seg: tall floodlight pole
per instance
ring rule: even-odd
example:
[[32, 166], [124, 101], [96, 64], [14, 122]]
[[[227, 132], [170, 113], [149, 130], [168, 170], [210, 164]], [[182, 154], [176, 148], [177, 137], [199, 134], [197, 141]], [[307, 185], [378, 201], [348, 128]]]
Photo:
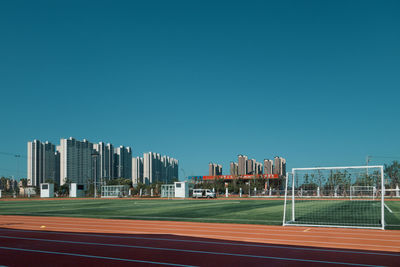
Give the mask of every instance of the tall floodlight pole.
[[185, 180], [187, 176], [186, 177], [186, 173], [184, 169], [182, 167], [181, 170], [183, 172], [184, 176]]
[[99, 155], [95, 152], [94, 152], [90, 155], [92, 155], [92, 159], [94, 160], [94, 198], [97, 198], [97, 155]]
[[20, 178], [19, 175], [19, 160], [21, 156], [22, 155], [17, 154], [13, 156], [17, 159], [17, 176], [16, 174], [17, 179]]

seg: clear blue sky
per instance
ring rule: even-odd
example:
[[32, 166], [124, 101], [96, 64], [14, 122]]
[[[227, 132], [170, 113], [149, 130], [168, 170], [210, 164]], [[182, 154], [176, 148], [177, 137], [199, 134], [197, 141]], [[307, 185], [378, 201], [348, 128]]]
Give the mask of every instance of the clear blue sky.
[[[95, 142], [103, 141], [132, 147], [135, 157], [149, 151], [170, 155], [180, 160], [181, 175], [206, 175], [209, 161], [223, 164], [224, 174], [229, 173], [229, 162], [244, 154], [259, 161], [279, 155], [287, 159], [289, 167], [327, 166], [364, 164], [366, 155], [400, 155], [400, 15], [400, 1], [168, 1], [0, 1], [0, 89], [1, 95], [0, 138], [0, 175], [16, 175], [17, 159], [6, 153], [26, 155], [26, 142], [35, 139], [58, 144], [60, 138], [74, 137]], [[26, 158], [21, 158], [19, 169], [21, 175], [26, 177]], [[382, 163], [382, 159], [373, 159], [373, 163]]]

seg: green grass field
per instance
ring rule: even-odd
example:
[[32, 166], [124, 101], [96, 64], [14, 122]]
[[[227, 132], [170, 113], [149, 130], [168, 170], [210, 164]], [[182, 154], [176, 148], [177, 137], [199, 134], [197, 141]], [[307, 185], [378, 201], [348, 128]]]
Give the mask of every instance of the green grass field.
[[[145, 199], [141, 200], [129, 199], [97, 199], [77, 200], [68, 199], [64, 200], [42, 200], [0, 201], [0, 215], [58, 216], [74, 217], [151, 220], [168, 220], [202, 222], [215, 222], [272, 225], [281, 225], [283, 213], [283, 200], [181, 200]], [[340, 208], [348, 211], [342, 214], [343, 218], [335, 217], [329, 218], [333, 213], [317, 212], [320, 220], [333, 220], [337, 222], [341, 220], [347, 220], [353, 213], [362, 212], [359, 207], [348, 207], [349, 204], [329, 201], [329, 208], [323, 202], [311, 201], [304, 201], [298, 205], [299, 218], [307, 218], [305, 211], [313, 213], [324, 208], [334, 210]], [[400, 229], [400, 201], [387, 201], [386, 204], [391, 211], [385, 208], [385, 218], [387, 225], [387, 229]]]

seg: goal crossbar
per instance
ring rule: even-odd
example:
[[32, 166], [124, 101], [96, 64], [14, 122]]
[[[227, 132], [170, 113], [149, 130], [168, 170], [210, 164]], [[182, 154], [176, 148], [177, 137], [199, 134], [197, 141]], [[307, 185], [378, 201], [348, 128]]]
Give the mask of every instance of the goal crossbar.
[[335, 167], [319, 167], [301, 168], [292, 168], [292, 173], [294, 173], [294, 171], [303, 170], [328, 170], [345, 169], [360, 169], [365, 168], [363, 169], [376, 168], [383, 168], [383, 166], [382, 165], [378, 165], [372, 166], [374, 165], [370, 165], [366, 166], [351, 166], [345, 167], [347, 166]]

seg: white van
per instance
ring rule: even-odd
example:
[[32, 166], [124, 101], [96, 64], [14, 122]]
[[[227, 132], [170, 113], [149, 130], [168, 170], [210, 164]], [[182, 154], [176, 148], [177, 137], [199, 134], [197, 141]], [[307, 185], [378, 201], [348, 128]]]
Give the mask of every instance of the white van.
[[195, 198], [216, 198], [216, 193], [209, 189], [195, 189], [194, 188], [192, 197]]

